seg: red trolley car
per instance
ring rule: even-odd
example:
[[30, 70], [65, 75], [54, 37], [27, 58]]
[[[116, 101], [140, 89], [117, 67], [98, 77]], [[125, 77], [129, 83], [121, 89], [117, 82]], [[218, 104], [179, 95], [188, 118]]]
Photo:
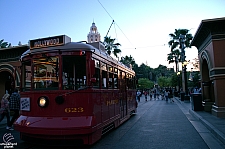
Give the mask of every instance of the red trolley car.
[[137, 105], [136, 98], [135, 72], [130, 68], [115, 60], [104, 51], [104, 47], [100, 42], [90, 44], [79, 42], [72, 42], [68, 36], [58, 36], [34, 40], [30, 40], [30, 49], [21, 56], [21, 60], [22, 64], [21, 69], [21, 103], [20, 101], [21, 114], [14, 124], [14, 128], [20, 132], [21, 139], [27, 141], [37, 140], [41, 143], [40, 141], [48, 141], [53, 140], [62, 141], [68, 141], [86, 144], [92, 144], [101, 138], [102, 135], [111, 129], [117, 127], [129, 118], [132, 114], [136, 112]]

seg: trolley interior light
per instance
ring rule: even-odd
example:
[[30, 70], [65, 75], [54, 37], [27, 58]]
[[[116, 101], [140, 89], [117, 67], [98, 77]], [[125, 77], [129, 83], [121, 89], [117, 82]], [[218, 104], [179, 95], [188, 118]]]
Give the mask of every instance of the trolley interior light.
[[43, 96], [39, 98], [38, 101], [38, 105], [41, 107], [47, 107], [48, 105], [48, 98], [44, 96]]

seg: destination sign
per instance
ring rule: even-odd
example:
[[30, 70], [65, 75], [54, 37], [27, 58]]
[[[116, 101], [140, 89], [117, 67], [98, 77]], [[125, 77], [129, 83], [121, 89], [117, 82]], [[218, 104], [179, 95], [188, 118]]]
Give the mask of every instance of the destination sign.
[[63, 45], [69, 42], [71, 42], [71, 40], [68, 36], [64, 35], [59, 35], [61, 36], [57, 36], [45, 38], [30, 40], [30, 49], [42, 48], [46, 47], [57, 46]]

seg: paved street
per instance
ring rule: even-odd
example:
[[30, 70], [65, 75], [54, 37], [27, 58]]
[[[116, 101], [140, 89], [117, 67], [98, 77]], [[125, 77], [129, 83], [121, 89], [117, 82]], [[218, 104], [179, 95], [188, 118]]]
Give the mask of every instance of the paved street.
[[189, 112], [189, 108], [177, 99], [174, 99], [175, 102], [160, 100], [144, 101], [144, 98], [142, 97], [138, 107], [138, 112], [129, 120], [115, 130], [114, 130], [102, 137], [102, 139], [95, 144], [89, 147], [49, 147], [33, 145], [19, 140], [19, 133], [15, 131], [8, 132], [1, 124], [0, 134], [10, 133], [14, 136], [14, 140], [10, 142], [18, 142], [13, 148], [26, 149], [43, 149], [52, 148], [61, 149], [59, 148], [68, 149], [81, 148], [104, 149], [121, 149], [119, 148], [128, 149], [160, 149], [164, 148], [175, 149], [194, 149], [198, 148], [205, 149], [211, 148], [212, 149], [219, 149], [225, 148], [225, 146], [212, 135], [209, 131], [196, 117], [192, 116]]

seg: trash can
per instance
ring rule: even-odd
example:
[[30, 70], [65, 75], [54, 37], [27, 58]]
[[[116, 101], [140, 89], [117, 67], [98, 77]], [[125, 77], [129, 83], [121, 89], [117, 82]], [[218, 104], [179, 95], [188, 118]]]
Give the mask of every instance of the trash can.
[[178, 91], [174, 91], [174, 96], [177, 97], [178, 97]]
[[180, 92], [180, 97], [181, 101], [184, 101], [184, 97], [185, 93], [184, 92]]
[[191, 100], [192, 110], [197, 111], [202, 111], [203, 110], [202, 101], [202, 97], [201, 93], [193, 93], [191, 96]]

